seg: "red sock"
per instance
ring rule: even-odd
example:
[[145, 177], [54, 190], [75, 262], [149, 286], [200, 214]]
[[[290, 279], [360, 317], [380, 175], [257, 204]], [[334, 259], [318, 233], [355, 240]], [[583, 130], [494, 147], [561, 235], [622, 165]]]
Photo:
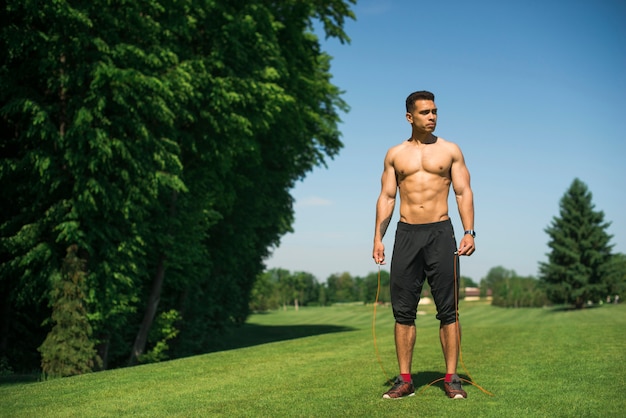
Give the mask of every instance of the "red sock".
[[445, 382], [451, 382], [453, 374], [446, 374], [445, 377]]
[[401, 373], [401, 377], [404, 382], [411, 382], [411, 374], [409, 373], [405, 374]]

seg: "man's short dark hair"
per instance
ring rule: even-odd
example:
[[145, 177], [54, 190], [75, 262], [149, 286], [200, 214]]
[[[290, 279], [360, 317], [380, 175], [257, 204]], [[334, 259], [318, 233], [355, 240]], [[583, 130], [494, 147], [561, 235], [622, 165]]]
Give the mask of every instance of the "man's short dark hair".
[[407, 97], [406, 102], [406, 111], [411, 114], [415, 108], [415, 100], [427, 100], [434, 101], [435, 99], [434, 94], [428, 91], [417, 91], [412, 93]]

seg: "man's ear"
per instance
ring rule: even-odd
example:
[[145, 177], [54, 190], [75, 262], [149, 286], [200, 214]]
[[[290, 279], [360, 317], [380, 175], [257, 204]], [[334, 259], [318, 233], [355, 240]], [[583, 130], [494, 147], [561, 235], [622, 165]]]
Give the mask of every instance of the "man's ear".
[[411, 113], [407, 112], [406, 114], [406, 118], [409, 123], [412, 123], [412, 118], [413, 120]]

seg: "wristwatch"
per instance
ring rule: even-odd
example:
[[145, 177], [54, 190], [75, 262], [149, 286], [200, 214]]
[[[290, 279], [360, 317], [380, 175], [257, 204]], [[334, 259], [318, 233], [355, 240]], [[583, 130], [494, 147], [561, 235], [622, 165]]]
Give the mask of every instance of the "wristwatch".
[[476, 232], [473, 230], [466, 230], [465, 229], [464, 234], [468, 234], [472, 236], [474, 239], [476, 236]]

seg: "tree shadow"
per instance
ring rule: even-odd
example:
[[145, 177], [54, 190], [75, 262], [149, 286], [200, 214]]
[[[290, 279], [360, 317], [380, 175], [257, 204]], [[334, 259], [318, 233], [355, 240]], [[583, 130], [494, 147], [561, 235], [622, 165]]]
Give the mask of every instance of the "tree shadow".
[[549, 307], [549, 311], [554, 313], [558, 312], [579, 311], [583, 311], [591, 309], [603, 307], [599, 304], [594, 304], [592, 305], [584, 305], [582, 308], [578, 308], [572, 305], [566, 305], [554, 306], [550, 308]]
[[275, 326], [267, 325], [245, 324], [241, 326], [230, 330], [225, 334], [216, 339], [202, 352], [207, 353], [230, 350], [264, 344], [274, 342], [283, 341], [325, 334], [351, 331], [355, 331], [355, 328], [345, 326], [329, 325], [277, 325]]
[[[268, 343], [295, 339], [324, 334], [353, 331], [358, 330], [352, 327], [332, 325], [301, 325], [279, 326], [248, 324], [243, 324], [242, 326], [230, 329], [214, 339], [212, 343], [202, 351], [202, 354], [248, 347]], [[20, 374], [0, 376], [0, 386], [21, 383], [33, 383], [41, 380], [41, 373], [37, 374]]]
[[0, 376], [0, 386], [7, 385], [19, 384], [28, 383], [35, 383], [41, 381], [41, 373], [34, 373], [30, 374], [15, 374]]

